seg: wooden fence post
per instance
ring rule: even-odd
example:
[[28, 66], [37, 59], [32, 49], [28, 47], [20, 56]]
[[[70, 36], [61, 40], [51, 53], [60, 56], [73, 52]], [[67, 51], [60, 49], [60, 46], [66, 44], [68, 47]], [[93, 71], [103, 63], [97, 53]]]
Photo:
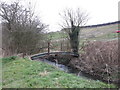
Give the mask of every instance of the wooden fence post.
[[48, 42], [48, 56], [50, 52], [50, 42]]
[[69, 51], [69, 43], [67, 42], [66, 41], [67, 51]]
[[61, 41], [61, 46], [60, 50], [62, 51], [63, 49], [62, 48], [63, 46]]

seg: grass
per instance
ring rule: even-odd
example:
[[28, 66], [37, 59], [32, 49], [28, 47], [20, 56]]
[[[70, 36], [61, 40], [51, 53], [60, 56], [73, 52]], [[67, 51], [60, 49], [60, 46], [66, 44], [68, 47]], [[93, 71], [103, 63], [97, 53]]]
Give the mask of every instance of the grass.
[[54, 40], [62, 39], [63, 38], [67, 38], [67, 34], [62, 32], [63, 31], [59, 31], [55, 32], [51, 32], [48, 34], [47, 34], [49, 39]]
[[[99, 35], [95, 37], [87, 38], [86, 39], [91, 41], [94, 40], [98, 41], [102, 41], [106, 40], [106, 41], [118, 38], [118, 33], [106, 33], [108, 34], [104, 33], [106, 34]], [[84, 38], [81, 38], [81, 40], [84, 40]]]
[[106, 41], [114, 39], [117, 39], [118, 38], [118, 34], [116, 33], [109, 33], [107, 34], [103, 34], [103, 35], [92, 38], [87, 39], [89, 40], [93, 40], [102, 41], [100, 40], [104, 41], [106, 40]]
[[16, 57], [12, 58], [11, 57], [9, 58], [5, 58], [1, 59], [3, 64], [2, 67], [3, 68], [2, 72], [3, 76], [2, 88], [106, 88], [110, 87], [111, 88], [115, 88], [116, 86], [112, 84], [106, 84], [102, 82], [93, 80], [86, 79], [81, 77], [82, 78], [75, 76], [76, 75], [66, 73], [62, 71], [60, 71], [55, 67], [49, 65], [45, 63], [38, 61], [32, 61], [28, 59], [25, 59]]

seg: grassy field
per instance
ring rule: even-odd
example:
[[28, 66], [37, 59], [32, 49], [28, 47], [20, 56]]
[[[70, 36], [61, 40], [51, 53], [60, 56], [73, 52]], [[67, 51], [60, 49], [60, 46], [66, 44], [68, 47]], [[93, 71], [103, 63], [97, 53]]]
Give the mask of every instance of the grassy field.
[[59, 31], [55, 32], [51, 32], [47, 34], [48, 38], [50, 38], [52, 40], [58, 40], [64, 38], [68, 37], [67, 36], [67, 34], [63, 32]]
[[[106, 41], [117, 40], [118, 38], [118, 33], [115, 33], [115, 30], [116, 32], [118, 26], [116, 25], [118, 24], [113, 24], [109, 25], [96, 27], [82, 28], [81, 31], [80, 36], [79, 34], [80, 40], [79, 38], [80, 44], [79, 46], [81, 47], [81, 45], [83, 42], [90, 41]], [[63, 44], [63, 48], [65, 48], [65, 45], [68, 45], [64, 42], [68, 42], [64, 40], [67, 36], [68, 37], [67, 33], [66, 33], [62, 31], [57, 31], [59, 32], [51, 32], [47, 35], [50, 36], [47, 38], [51, 38], [52, 43], [53, 47], [52, 45], [53, 48], [51, 48], [53, 52], [54, 51], [59, 51], [61, 46], [61, 42]], [[65, 49], [64, 49], [65, 51], [67, 50]], [[55, 42], [56, 41], [58, 42]]]
[[[106, 26], [102, 25], [104, 26], [92, 27], [86, 28], [82, 28], [80, 34], [80, 39], [85, 39], [92, 40], [96, 39], [94, 40], [98, 40], [109, 39], [107, 40], [111, 39], [116, 38], [118, 37], [117, 33], [114, 32], [118, 29], [118, 24], [111, 24], [109, 25], [104, 25]], [[52, 36], [52, 40], [57, 40], [62, 38], [66, 38], [67, 37], [67, 33], [66, 35], [63, 31], [60, 31], [56, 32], [50, 32], [49, 35]]]
[[98, 81], [85, 79], [81, 77], [82, 78], [75, 76], [76, 75], [66, 73], [62, 71], [60, 71], [56, 68], [47, 64], [43, 63], [39, 61], [32, 61], [28, 59], [24, 59], [16, 57], [11, 57], [9, 58], [5, 58], [1, 59], [3, 64], [3, 71], [2, 69], [3, 76], [3, 80], [2, 87], [5, 88], [106, 88], [110, 87], [111, 88], [115, 88], [116, 86], [112, 84], [106, 84], [102, 82]]

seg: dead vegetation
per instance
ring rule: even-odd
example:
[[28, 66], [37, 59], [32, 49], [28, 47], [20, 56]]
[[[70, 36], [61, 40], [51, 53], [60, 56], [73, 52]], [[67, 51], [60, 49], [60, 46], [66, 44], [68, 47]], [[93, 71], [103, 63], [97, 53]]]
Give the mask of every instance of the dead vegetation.
[[79, 70], [89, 74], [95, 76], [100, 79], [108, 82], [109, 83], [111, 82], [118, 83], [119, 80], [118, 75], [119, 71], [118, 70], [119, 66], [118, 57], [118, 41], [109, 41], [105, 42], [97, 41], [95, 42], [86, 42], [88, 43], [84, 46], [83, 50], [84, 52], [80, 54], [80, 59], [76, 59], [76, 60], [73, 59], [70, 63], [74, 68], [79, 69]]

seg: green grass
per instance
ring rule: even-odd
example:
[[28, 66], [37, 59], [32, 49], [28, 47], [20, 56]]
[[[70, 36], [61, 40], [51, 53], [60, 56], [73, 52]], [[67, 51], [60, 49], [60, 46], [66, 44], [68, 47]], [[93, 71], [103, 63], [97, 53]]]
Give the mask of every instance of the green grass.
[[47, 34], [49, 39], [54, 40], [62, 39], [63, 38], [67, 38], [67, 34], [62, 32], [63, 31], [59, 31], [57, 32], [51, 32]]
[[[97, 28], [87, 28], [81, 31], [83, 32], [79, 35], [85, 34], [84, 35], [87, 37], [83, 38], [83, 37], [79, 39], [83, 40], [82, 39], [84, 40], [86, 38], [89, 40], [100, 40], [109, 39], [107, 40], [112, 39], [119, 37], [118, 36], [118, 34], [113, 32], [115, 32], [115, 28], [118, 26], [113, 26], [115, 25], [111, 26], [108, 26], [110, 27], [106, 26]], [[56, 40], [68, 37], [67, 33], [62, 32], [64, 31], [59, 31], [57, 32], [51, 32], [48, 34], [46, 35], [50, 36], [48, 37], [52, 39], [50, 40]], [[90, 35], [96, 36], [94, 37], [89, 37], [89, 33], [92, 33]], [[111, 29], [112, 27], [112, 31]], [[96, 33], [98, 34], [95, 34]]]
[[109, 34], [104, 34], [100, 36], [92, 38], [87, 39], [90, 40], [98, 40], [96, 41], [101, 40], [111, 40], [117, 38], [118, 38], [118, 34], [116, 33], [107, 33]]
[[3, 58], [2, 60], [3, 66], [2, 64], [3, 71], [2, 69], [3, 76], [3, 80], [2, 87], [5, 88], [109, 88], [107, 87], [115, 88], [116, 86], [112, 84], [106, 84], [102, 82], [98, 81], [85, 79], [81, 77], [82, 78], [75, 76], [76, 75], [66, 73], [62, 71], [60, 71], [56, 68], [45, 63], [43, 63], [39, 61], [32, 61], [28, 59], [16, 58], [17, 57], [13, 58]]

